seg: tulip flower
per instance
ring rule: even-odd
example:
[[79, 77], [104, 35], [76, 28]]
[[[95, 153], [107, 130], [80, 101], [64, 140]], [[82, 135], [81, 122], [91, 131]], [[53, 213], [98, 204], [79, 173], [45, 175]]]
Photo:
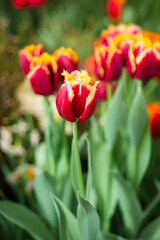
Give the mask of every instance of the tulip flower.
[[39, 57], [44, 51], [43, 45], [41, 44], [37, 45], [38, 46], [34, 45], [30, 45], [21, 50], [20, 50], [19, 54], [19, 58], [20, 64], [22, 69], [25, 74], [28, 74], [30, 70], [30, 64], [34, 56], [35, 57]]
[[152, 103], [148, 103], [147, 105], [147, 109], [149, 117], [150, 128], [151, 130], [152, 137], [160, 137], [160, 102], [156, 102]]
[[160, 66], [160, 52], [158, 51], [160, 42], [159, 44], [158, 42], [153, 43], [147, 38], [141, 38], [143, 39], [139, 40], [130, 46], [128, 53], [128, 57], [126, 66], [127, 66], [128, 73], [129, 73], [131, 77], [135, 77], [140, 79], [143, 80], [148, 80], [156, 76], [158, 73]]
[[108, 0], [106, 4], [106, 12], [108, 17], [112, 20], [116, 22], [120, 21], [122, 17], [124, 7], [126, 0]]
[[103, 45], [101, 45], [95, 49], [94, 57], [95, 63], [95, 72], [98, 79], [106, 81], [112, 81], [117, 79], [120, 77], [122, 70], [122, 63], [120, 51], [113, 46], [111, 47], [107, 47]]
[[100, 43], [106, 45], [106, 46], [110, 45], [110, 43], [116, 35], [120, 34], [124, 34], [133, 35], [140, 33], [142, 31], [140, 27], [134, 24], [124, 25], [126, 24], [118, 24], [117, 26], [115, 25], [111, 25], [106, 29], [102, 31], [100, 38]]
[[58, 85], [58, 71], [56, 62], [54, 58], [50, 55], [46, 53], [43, 53], [40, 57], [36, 57], [32, 60], [31, 65], [31, 70], [27, 76], [30, 81], [33, 91], [37, 94], [47, 96], [53, 94], [53, 93], [56, 89]]
[[64, 70], [69, 72], [70, 73], [75, 70], [77, 70], [78, 66], [79, 58], [77, 53], [70, 48], [66, 48], [62, 47], [55, 51], [53, 55], [55, 58], [58, 66], [58, 70], [59, 80], [62, 81], [64, 80], [64, 76], [62, 74]]
[[97, 86], [99, 82], [98, 81], [94, 82], [91, 77], [90, 77], [86, 71], [82, 71], [80, 72], [76, 70], [70, 74], [69, 73], [65, 71], [63, 74], [65, 78], [64, 82], [57, 94], [56, 103], [57, 109], [61, 117], [71, 122], [75, 122], [76, 120], [80, 122], [82, 122], [89, 118], [93, 113], [95, 109], [97, 101]]
[[46, 0], [12, 0], [12, 3], [15, 8], [23, 8], [28, 6], [31, 7], [36, 7], [40, 6], [48, 1]]

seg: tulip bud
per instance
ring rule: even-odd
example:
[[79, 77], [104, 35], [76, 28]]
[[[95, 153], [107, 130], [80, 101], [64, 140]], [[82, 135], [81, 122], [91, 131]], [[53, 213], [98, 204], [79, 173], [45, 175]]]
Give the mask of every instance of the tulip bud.
[[44, 95], [45, 96], [53, 94], [53, 93], [56, 89], [58, 85], [58, 76], [57, 65], [55, 59], [50, 55], [46, 53], [44, 53], [39, 57], [35, 57], [31, 63], [31, 70], [27, 77], [30, 81], [32, 88], [36, 94]]
[[90, 117], [93, 113], [95, 109], [97, 101], [97, 86], [99, 82], [97, 80], [96, 82], [90, 77], [86, 71], [82, 71], [80, 72], [76, 70], [70, 74], [65, 71], [63, 74], [65, 78], [64, 82], [57, 94], [56, 103], [57, 109], [61, 117], [71, 122], [73, 122], [77, 120], [80, 122], [84, 121]]
[[122, 17], [124, 5], [125, 5], [126, 0], [108, 0], [106, 4], [106, 12], [108, 17], [112, 20], [116, 22], [120, 21]]
[[36, 45], [32, 45], [28, 46], [21, 50], [20, 50], [19, 54], [19, 58], [20, 64], [22, 69], [25, 74], [28, 74], [30, 70], [30, 64], [34, 56], [35, 57], [39, 57], [44, 51], [43, 45], [41, 44], [37, 45], [36, 47]]
[[122, 70], [122, 63], [120, 51], [114, 47], [107, 47], [103, 45], [101, 45], [95, 49], [94, 57], [95, 63], [95, 71], [96, 75], [100, 80], [109, 81], [115, 80], [119, 78], [121, 74]]
[[158, 46], [156, 41], [154, 44], [147, 38], [142, 38], [142, 39], [131, 45], [128, 52], [128, 57], [126, 66], [129, 74], [130, 74], [131, 77], [135, 77], [140, 79], [143, 80], [148, 80], [156, 76], [160, 67], [160, 54], [158, 50], [159, 47]]
[[150, 126], [152, 137], [160, 137], [160, 102], [155, 102], [153, 103], [149, 103], [147, 104], [147, 108], [149, 119]]
[[75, 70], [77, 70], [78, 66], [79, 58], [77, 53], [70, 48], [67, 48], [61, 47], [54, 52], [53, 56], [55, 57], [58, 67], [58, 74], [60, 81], [62, 81], [64, 80], [64, 76], [62, 74], [64, 70], [69, 72], [70, 73]]

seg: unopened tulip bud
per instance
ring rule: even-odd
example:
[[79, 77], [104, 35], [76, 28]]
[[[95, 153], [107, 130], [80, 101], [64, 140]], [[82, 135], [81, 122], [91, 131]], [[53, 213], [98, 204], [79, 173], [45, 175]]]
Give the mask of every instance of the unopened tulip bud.
[[63, 84], [58, 92], [56, 100], [56, 103], [57, 109], [61, 117], [71, 122], [75, 122], [76, 120], [80, 122], [82, 122], [89, 118], [93, 113], [95, 109], [97, 101], [97, 86], [99, 82], [97, 80], [96, 82], [90, 77], [86, 71], [82, 71], [80, 72], [76, 70], [70, 74], [66, 72], [63, 73], [65, 79]]

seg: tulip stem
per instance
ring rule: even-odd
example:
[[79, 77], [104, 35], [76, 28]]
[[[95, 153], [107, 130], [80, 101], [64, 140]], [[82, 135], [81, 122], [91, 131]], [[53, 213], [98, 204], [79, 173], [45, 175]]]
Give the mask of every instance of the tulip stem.
[[84, 187], [83, 178], [81, 164], [79, 151], [78, 142], [78, 136], [77, 125], [77, 121], [73, 122], [73, 144], [75, 152], [76, 166], [77, 175], [78, 181], [79, 189], [77, 189], [77, 191], [79, 190], [81, 196], [84, 197], [85, 195]]
[[107, 85], [107, 98], [108, 102], [110, 102], [112, 95], [112, 87], [111, 82], [108, 82]]

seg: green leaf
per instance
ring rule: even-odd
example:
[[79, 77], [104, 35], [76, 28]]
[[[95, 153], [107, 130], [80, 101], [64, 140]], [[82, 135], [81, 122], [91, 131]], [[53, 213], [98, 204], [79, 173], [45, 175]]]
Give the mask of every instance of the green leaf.
[[88, 160], [88, 173], [87, 177], [86, 192], [86, 199], [89, 201], [91, 197], [92, 185], [92, 173], [91, 158], [91, 152], [90, 143], [88, 139], [86, 137], [87, 144]]
[[109, 158], [111, 158], [111, 154], [110, 150], [106, 145], [106, 144], [101, 142], [97, 142], [92, 148], [92, 157], [93, 175], [93, 183], [96, 189], [96, 191], [102, 203], [103, 202], [105, 204], [107, 196], [107, 188], [106, 188], [108, 177], [105, 173], [109, 170], [108, 169]]
[[101, 233], [98, 239], [99, 240], [125, 240], [125, 239], [119, 236], [109, 233]]
[[105, 134], [108, 145], [109, 143], [110, 148], [113, 148], [114, 144], [116, 140], [118, 130], [121, 122], [124, 115], [125, 103], [125, 89], [126, 85], [125, 84], [125, 80], [124, 76], [123, 76], [119, 83], [119, 84], [114, 96], [112, 98], [109, 104], [108, 111], [107, 109], [106, 115], [104, 127], [105, 129]]
[[151, 153], [151, 140], [149, 127], [148, 122], [148, 115], [147, 113], [145, 100], [140, 86], [138, 86], [136, 95], [133, 102], [129, 115], [128, 124], [128, 132], [130, 140], [129, 150], [128, 153], [127, 166], [128, 174], [134, 188], [136, 189], [137, 187], [140, 183], [148, 167]]
[[52, 227], [55, 238], [57, 239], [58, 233], [58, 222], [56, 213], [53, 207], [52, 201], [50, 197], [50, 192], [54, 193], [54, 185], [53, 178], [51, 178], [48, 174], [41, 172], [43, 173], [38, 174], [35, 180], [34, 181], [34, 188], [35, 194], [41, 210], [45, 219], [47, 220], [51, 227]]
[[158, 240], [160, 237], [160, 217], [159, 217], [153, 221], [144, 229], [140, 235], [140, 238], [147, 240]]
[[129, 184], [126, 182], [118, 172], [113, 172], [113, 176], [117, 186], [117, 189], [119, 198], [119, 202], [120, 208], [122, 212], [122, 215], [125, 226], [130, 234], [134, 236], [137, 230], [141, 220], [142, 212], [141, 207], [137, 198]]
[[51, 194], [52, 201], [57, 214], [58, 219], [59, 231], [59, 236], [60, 240], [80, 240], [80, 236], [79, 231], [77, 219], [75, 217], [65, 205], [56, 197], [52, 195]]
[[38, 240], [42, 240], [46, 239], [48, 240], [52, 240], [55, 238], [51, 234], [47, 228], [38, 216], [34, 213], [23, 206], [19, 204], [10, 202], [11, 201], [1, 201], [0, 204], [0, 212], [5, 218], [18, 226], [23, 229], [27, 231], [34, 239]]
[[80, 231], [81, 240], [96, 240], [98, 236], [100, 229], [100, 222], [98, 214], [96, 210], [89, 202], [84, 199], [80, 197], [79, 198], [79, 202], [77, 211], [77, 215]]

